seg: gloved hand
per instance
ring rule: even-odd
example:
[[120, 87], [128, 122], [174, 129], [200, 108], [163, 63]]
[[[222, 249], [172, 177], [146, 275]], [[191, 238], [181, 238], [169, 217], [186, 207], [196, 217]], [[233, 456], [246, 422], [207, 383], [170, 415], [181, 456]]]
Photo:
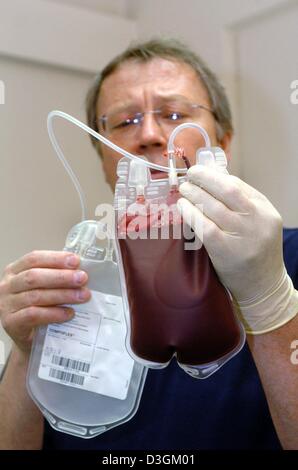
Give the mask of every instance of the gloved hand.
[[[225, 174], [201, 165], [195, 165], [188, 170], [188, 181], [180, 185], [180, 192], [184, 197], [178, 201], [178, 206], [186, 223], [190, 225], [202, 240], [221, 282], [229, 289], [233, 296], [240, 319], [243, 323], [247, 332], [253, 334], [261, 334], [278, 328], [294, 317], [298, 311], [298, 292], [294, 289], [291, 279], [287, 274], [283, 260], [282, 243], [282, 221], [281, 216], [265, 196], [235, 176]], [[203, 212], [198, 206], [203, 204]]]

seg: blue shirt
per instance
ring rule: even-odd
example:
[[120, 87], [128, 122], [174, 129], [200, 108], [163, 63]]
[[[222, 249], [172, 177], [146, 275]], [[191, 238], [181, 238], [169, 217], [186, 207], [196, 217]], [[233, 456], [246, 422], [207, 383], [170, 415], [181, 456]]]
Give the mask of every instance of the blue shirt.
[[[173, 360], [167, 368], [160, 370], [149, 370], [138, 412], [130, 421], [107, 432], [93, 439], [82, 439], [55, 431], [46, 423], [44, 439], [44, 449], [140, 450], [186, 450], [215, 449], [280, 449], [281, 447], [273, 425], [263, 389], [247, 343], [239, 354], [208, 379], [200, 380], [189, 377]], [[298, 229], [284, 229], [284, 257], [287, 270], [293, 281], [296, 288], [298, 288]]]

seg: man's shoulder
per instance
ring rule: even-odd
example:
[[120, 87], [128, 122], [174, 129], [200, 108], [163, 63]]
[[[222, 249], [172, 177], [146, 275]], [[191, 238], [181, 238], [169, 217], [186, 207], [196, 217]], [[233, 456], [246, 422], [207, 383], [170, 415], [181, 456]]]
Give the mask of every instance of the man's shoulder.
[[298, 283], [298, 228], [283, 228], [283, 251], [285, 264], [288, 272], [294, 283], [297, 289]]
[[285, 248], [288, 250], [293, 250], [298, 249], [298, 228], [284, 228], [283, 231], [283, 238], [284, 250]]

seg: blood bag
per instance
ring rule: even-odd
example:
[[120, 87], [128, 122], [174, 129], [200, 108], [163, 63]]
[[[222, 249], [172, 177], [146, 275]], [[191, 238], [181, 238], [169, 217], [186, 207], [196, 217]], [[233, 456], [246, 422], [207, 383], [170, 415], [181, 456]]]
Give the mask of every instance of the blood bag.
[[114, 259], [112, 242], [100, 241], [97, 237], [98, 223], [94, 221], [84, 221], [72, 228], [68, 235], [64, 249], [78, 254], [81, 258], [80, 268], [88, 273], [88, 287], [92, 292], [91, 300], [85, 303], [69, 305], [75, 310], [75, 316], [69, 321], [59, 324], [52, 324], [38, 329], [34, 339], [27, 378], [27, 387], [30, 395], [53, 428], [79, 437], [90, 438], [102, 433], [131, 419], [137, 411], [146, 375], [146, 368], [132, 359], [127, 352], [125, 345], [126, 328], [123, 309], [118, 267]]
[[[173, 156], [175, 139], [180, 132], [186, 129], [196, 129], [205, 141], [205, 147], [196, 149], [196, 163], [211, 166], [216, 171], [226, 172], [226, 155], [220, 147], [212, 147], [208, 133], [199, 123], [187, 122], [178, 125], [171, 133], [167, 144], [168, 166], [163, 166], [144, 159], [139, 155], [132, 154], [71, 116], [59, 111], [52, 111], [48, 117], [49, 136], [58, 157], [68, 172], [79, 194], [82, 210], [82, 218], [86, 217], [83, 193], [77, 179], [71, 170], [55, 137], [52, 126], [53, 118], [59, 116], [72, 122], [112, 149], [125, 157], [119, 163], [117, 169], [118, 180], [116, 184], [114, 202], [116, 251], [119, 268], [122, 298], [127, 325], [126, 346], [131, 357], [141, 365], [156, 368], [165, 367], [173, 357], [185, 371], [194, 377], [207, 378], [241, 350], [245, 341], [245, 330], [234, 313], [231, 293], [220, 282], [206, 251], [189, 227], [186, 231], [176, 204], [179, 194], [179, 184], [187, 178], [177, 173]], [[169, 177], [165, 179], [152, 179], [150, 171], [168, 172]], [[180, 168], [181, 172], [185, 175], [187, 168]]]
[[[231, 295], [221, 283], [205, 249], [188, 226], [187, 239], [181, 216], [177, 208], [176, 203], [180, 196], [178, 187], [185, 180], [185, 176], [177, 178], [177, 186], [171, 186], [168, 179], [153, 180], [149, 169], [144, 168], [140, 186], [131, 175], [137, 172], [130, 166], [141, 165], [124, 158], [118, 164], [118, 180], [116, 185], [115, 198], [117, 242], [122, 291], [128, 328], [126, 343], [130, 355], [142, 364], [154, 368], [166, 367], [173, 357], [185, 371], [198, 378], [208, 377], [242, 349], [245, 338], [244, 329], [234, 313]], [[197, 158], [212, 167], [211, 156], [215, 167], [217, 162], [220, 171], [225, 171], [223, 167], [223, 150], [214, 148], [212, 156], [209, 148], [207, 152], [204, 148]], [[142, 173], [140, 166], [138, 172]]]

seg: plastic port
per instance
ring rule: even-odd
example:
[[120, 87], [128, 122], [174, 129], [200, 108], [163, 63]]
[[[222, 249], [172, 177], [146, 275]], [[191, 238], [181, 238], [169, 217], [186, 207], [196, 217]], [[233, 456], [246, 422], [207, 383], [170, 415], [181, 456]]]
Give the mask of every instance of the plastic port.
[[72, 424], [67, 423], [62, 421], [60, 421], [57, 426], [58, 426], [58, 430], [59, 429], [62, 431], [68, 432], [72, 434], [76, 434], [81, 436], [85, 436], [87, 433], [87, 429], [84, 427], [79, 426]]

